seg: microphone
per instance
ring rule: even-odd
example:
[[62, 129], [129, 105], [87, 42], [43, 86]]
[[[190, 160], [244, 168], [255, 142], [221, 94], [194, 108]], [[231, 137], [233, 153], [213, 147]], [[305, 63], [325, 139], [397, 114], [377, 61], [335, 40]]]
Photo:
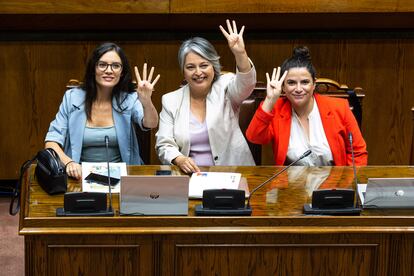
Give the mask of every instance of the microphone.
[[353, 171], [355, 183], [355, 187], [358, 187], [357, 175], [355, 161], [353, 145], [353, 137], [351, 132], [349, 132], [348, 136], [350, 143], [351, 151], [352, 161]]
[[353, 168], [353, 172], [355, 184], [355, 188], [357, 192], [356, 201], [356, 202], [355, 206], [359, 208], [361, 207], [360, 201], [358, 199], [359, 190], [358, 185], [357, 175], [355, 161], [353, 143], [353, 136], [351, 132], [349, 132], [348, 136], [350, 144], [351, 150], [352, 164]]
[[109, 155], [108, 151], [109, 145], [109, 138], [106, 134], [105, 139], [106, 154], [107, 164], [107, 176], [108, 180], [109, 200], [108, 212], [109, 212], [113, 213], [112, 204], [112, 192], [111, 181], [110, 172]]
[[[359, 207], [355, 205], [355, 191], [352, 189], [330, 189], [325, 190], [317, 190], [313, 191], [312, 198], [312, 204], [304, 204], [304, 214], [325, 215], [359, 215], [361, 211]], [[357, 183], [357, 179], [355, 163], [353, 147], [353, 139], [352, 134], [353, 133], [349, 132], [348, 136], [350, 144], [352, 156], [353, 171], [356, 187], [358, 189]]]
[[248, 209], [250, 206], [250, 200], [253, 194], [259, 189], [278, 176], [285, 171], [290, 167], [297, 163], [297, 162], [310, 155], [313, 152], [310, 150], [305, 151], [300, 157], [292, 162], [287, 166], [278, 172], [276, 173], [264, 182], [258, 186], [254, 189], [253, 189], [248, 198], [247, 205]]
[[221, 189], [203, 190], [203, 205], [195, 205], [195, 214], [202, 216], [248, 216], [252, 214], [252, 209], [250, 206], [250, 200], [253, 194], [259, 189], [276, 177], [285, 171], [290, 167], [302, 159], [310, 155], [312, 150], [308, 150], [298, 158], [280, 171], [271, 176], [271, 177], [261, 184], [254, 189], [253, 189], [248, 198], [247, 205], [245, 205], [245, 192], [242, 190], [225, 189]]

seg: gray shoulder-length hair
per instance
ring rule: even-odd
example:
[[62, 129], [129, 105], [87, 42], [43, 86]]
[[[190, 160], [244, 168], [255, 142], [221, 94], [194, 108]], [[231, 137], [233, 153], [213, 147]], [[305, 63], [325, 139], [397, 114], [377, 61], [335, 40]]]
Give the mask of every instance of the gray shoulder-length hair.
[[188, 39], [182, 43], [178, 52], [178, 60], [180, 68], [182, 73], [184, 72], [185, 60], [186, 57], [189, 52], [193, 52], [199, 55], [203, 58], [207, 60], [212, 64], [214, 71], [214, 76], [213, 81], [217, 80], [221, 73], [221, 66], [219, 61], [220, 57], [212, 44], [207, 40], [203, 38], [199, 37], [195, 37]]

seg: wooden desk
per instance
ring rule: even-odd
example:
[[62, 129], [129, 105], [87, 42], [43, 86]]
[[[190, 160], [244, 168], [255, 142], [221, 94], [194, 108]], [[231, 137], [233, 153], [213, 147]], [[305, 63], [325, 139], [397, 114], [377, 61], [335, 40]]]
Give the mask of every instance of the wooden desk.
[[[186, 217], [93, 217], [70, 218], [55, 217], [55, 209], [63, 205], [63, 195], [47, 196], [33, 179], [33, 167], [22, 188], [22, 204], [20, 220], [20, 234], [25, 236], [26, 275], [329, 275], [413, 275], [412, 262], [414, 258], [414, 210], [363, 212], [361, 216], [355, 217], [306, 216], [302, 214], [303, 204], [310, 201], [310, 194], [314, 188], [349, 188], [353, 186], [352, 167], [331, 167], [322, 168], [292, 167], [283, 175], [257, 192], [252, 199], [253, 217], [195, 217], [193, 208], [197, 201], [190, 201], [190, 215]], [[274, 167], [212, 167], [205, 170], [240, 172], [247, 178], [251, 190], [279, 169]], [[414, 177], [414, 167], [376, 167], [358, 167], [359, 182], [366, 182], [368, 177]], [[128, 168], [130, 174], [146, 174], [153, 175], [156, 170], [167, 166], [136, 166]], [[70, 182], [69, 191], [79, 190], [80, 183]], [[114, 196], [114, 208], [118, 210], [118, 196]], [[322, 184], [318, 183], [324, 176], [328, 177]], [[180, 173], [173, 168], [174, 173]]]

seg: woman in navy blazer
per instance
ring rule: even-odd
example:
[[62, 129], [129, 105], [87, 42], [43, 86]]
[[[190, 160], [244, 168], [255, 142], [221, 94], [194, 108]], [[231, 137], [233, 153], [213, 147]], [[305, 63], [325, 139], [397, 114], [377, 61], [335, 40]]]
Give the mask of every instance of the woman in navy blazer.
[[158, 115], [151, 99], [153, 89], [160, 76], [152, 80], [154, 70], [153, 66], [147, 77], [147, 65], [144, 63], [142, 79], [136, 66], [134, 69], [137, 80], [137, 87], [133, 89], [130, 67], [125, 53], [118, 45], [108, 42], [100, 45], [94, 50], [88, 62], [82, 87], [68, 90], [64, 96], [55, 120], [51, 122], [45, 141], [45, 147], [54, 149], [66, 166], [66, 170], [69, 176], [79, 179], [81, 178], [81, 161], [96, 162], [106, 162], [105, 147], [106, 136], [109, 136], [109, 157], [111, 162], [125, 162], [129, 164], [143, 164], [139, 154], [139, 147], [133, 125], [134, 121], [144, 130], [156, 127], [158, 123]]

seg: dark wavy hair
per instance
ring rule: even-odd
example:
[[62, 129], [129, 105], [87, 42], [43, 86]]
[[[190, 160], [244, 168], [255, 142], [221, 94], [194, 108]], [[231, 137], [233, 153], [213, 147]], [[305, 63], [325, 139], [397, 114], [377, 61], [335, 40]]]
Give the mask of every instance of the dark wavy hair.
[[306, 68], [311, 75], [314, 81], [316, 80], [316, 71], [311, 61], [311, 58], [309, 49], [305, 46], [298, 46], [293, 49], [293, 53], [292, 56], [284, 61], [281, 67], [281, 72], [283, 72], [287, 71], [292, 68]]
[[105, 42], [95, 48], [90, 57], [88, 61], [84, 77], [82, 88], [86, 91], [85, 104], [85, 110], [88, 120], [92, 119], [91, 118], [92, 103], [96, 100], [97, 96], [97, 87], [95, 73], [96, 69], [96, 65], [100, 58], [106, 53], [110, 51], [115, 51], [119, 56], [121, 60], [122, 64], [122, 70], [119, 81], [114, 87], [112, 91], [112, 97], [116, 99], [117, 108], [114, 109], [121, 113], [123, 110], [121, 106], [124, 99], [121, 97], [123, 92], [131, 92], [135, 90], [132, 84], [132, 79], [131, 72], [128, 60], [124, 52], [121, 47], [114, 43], [110, 42]]

